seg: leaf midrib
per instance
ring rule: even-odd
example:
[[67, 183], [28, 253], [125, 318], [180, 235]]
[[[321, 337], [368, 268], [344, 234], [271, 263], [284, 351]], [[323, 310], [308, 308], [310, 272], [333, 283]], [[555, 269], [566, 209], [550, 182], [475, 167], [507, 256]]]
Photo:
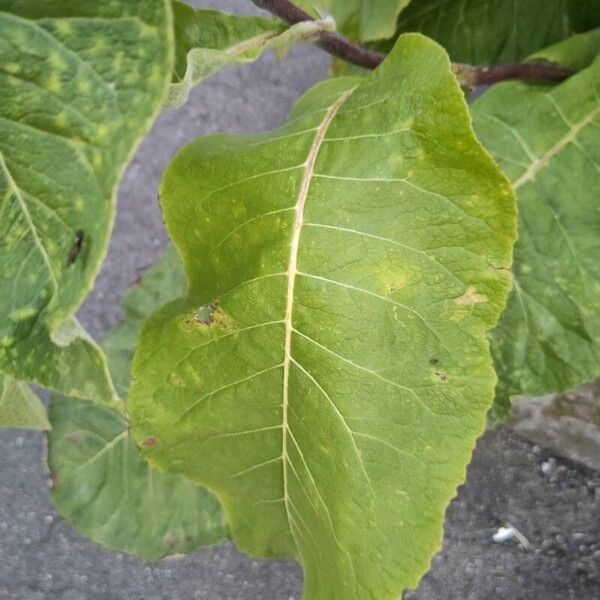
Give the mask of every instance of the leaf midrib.
[[[17, 200], [28, 227], [31, 233], [35, 245], [38, 249], [49, 274], [55, 293], [58, 289], [58, 282], [57, 277], [53, 269], [47, 252], [40, 238], [28, 208], [19, 188], [12, 176], [3, 155], [0, 151], [0, 169], [5, 173], [9, 189], [12, 189], [14, 196]], [[5, 202], [9, 202], [9, 196]]]
[[284, 506], [289, 527], [296, 544], [290, 513], [287, 472], [288, 456], [287, 447], [289, 390], [290, 368], [292, 359], [291, 354], [291, 342], [294, 329], [293, 324], [293, 312], [295, 281], [298, 271], [297, 267], [300, 236], [304, 219], [304, 210], [318, 154], [328, 129], [338, 111], [355, 89], [351, 88], [343, 93], [327, 110], [316, 131], [306, 162], [295, 206], [295, 212], [287, 273], [286, 309], [284, 319], [285, 334], [284, 345], [283, 374], [282, 409], [282, 461]]
[[523, 185], [529, 181], [534, 180], [539, 171], [548, 165], [552, 159], [556, 156], [570, 143], [574, 141], [579, 133], [586, 127], [591, 124], [600, 113], [600, 106], [597, 106], [581, 120], [571, 126], [568, 132], [563, 136], [539, 158], [530, 164], [530, 165], [522, 175], [513, 182], [514, 189], [517, 190]]

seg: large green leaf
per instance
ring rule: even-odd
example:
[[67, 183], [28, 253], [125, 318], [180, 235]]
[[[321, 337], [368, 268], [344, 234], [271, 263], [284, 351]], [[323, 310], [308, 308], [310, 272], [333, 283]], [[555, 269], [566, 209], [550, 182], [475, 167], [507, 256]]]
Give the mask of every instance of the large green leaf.
[[[227, 527], [218, 502], [210, 493], [180, 476], [165, 474], [149, 466], [142, 458], [130, 434], [127, 421], [116, 412], [104, 406], [92, 405], [56, 395], [52, 399], [50, 417], [54, 429], [49, 435], [49, 468], [53, 482], [51, 498], [60, 514], [89, 538], [110, 548], [130, 553], [147, 560], [159, 559], [166, 555], [191, 552], [200, 546], [215, 543], [227, 536]], [[181, 263], [174, 250], [170, 250], [144, 277], [140, 285], [127, 294], [125, 301], [126, 318], [123, 324], [108, 334], [102, 343], [115, 374], [115, 381], [125, 396], [136, 337], [143, 318], [164, 302], [182, 293], [185, 287]]]
[[[494, 359], [499, 378], [494, 417], [500, 418], [508, 414], [510, 395], [538, 395], [565, 390], [596, 377], [600, 372], [600, 260], [600, 214], [598, 200], [600, 185], [600, 98], [600, 56], [591, 66], [554, 88], [513, 83], [498, 85], [484, 94], [472, 107], [477, 134], [511, 180], [518, 195], [519, 219], [519, 238], [515, 248], [513, 287], [506, 310], [492, 336]], [[555, 48], [550, 54], [561, 63], [570, 60], [564, 52], [572, 47], [567, 43], [561, 52]]]
[[[87, 0], [0, 0], [0, 348], [0, 370], [10, 370], [17, 379], [27, 379], [36, 367], [41, 367], [35, 380], [52, 388], [52, 382], [44, 381], [44, 360], [30, 363], [27, 374], [18, 372], [18, 365], [27, 365], [33, 349], [55, 334], [56, 328], [71, 316], [89, 290], [105, 254], [114, 214], [115, 192], [121, 174], [138, 141], [149, 128], [163, 102], [172, 68], [172, 28], [170, 4], [165, 0], [115, 0], [107, 3]], [[13, 367], [5, 369], [6, 359]]]
[[594, 0], [413, 0], [399, 18], [399, 32], [419, 31], [433, 38], [446, 48], [453, 61], [475, 64], [502, 63], [520, 61], [532, 53], [568, 36], [600, 25], [600, 4]]
[[242, 550], [258, 556], [294, 556], [304, 564], [306, 600], [397, 599], [401, 588], [415, 585], [440, 544], [444, 509], [463, 478], [476, 437], [481, 433], [496, 383], [485, 333], [495, 324], [505, 301], [515, 223], [513, 191], [473, 136], [465, 103], [443, 49], [420, 35], [404, 36], [382, 66], [367, 79], [335, 79], [315, 87], [297, 104], [287, 125], [271, 133], [240, 137], [219, 135], [201, 138], [182, 151], [169, 168], [161, 189], [165, 224], [183, 258], [190, 286], [188, 294], [159, 310], [144, 324], [135, 354], [130, 401], [135, 438], [155, 441], [143, 449], [150, 462], [208, 486], [217, 493], [228, 515], [235, 540]]
[[359, 41], [370, 41], [391, 38], [396, 31], [396, 21], [400, 13], [412, 0], [296, 0], [295, 4], [313, 14], [327, 13], [334, 17], [337, 29], [346, 36]]
[[178, 107], [186, 101], [192, 87], [222, 68], [255, 61], [267, 49], [286, 49], [289, 45], [304, 41], [311, 41], [317, 34], [333, 29], [333, 23], [326, 20], [305, 22], [289, 27], [280, 20], [249, 16], [239, 16], [211, 10], [195, 9], [188, 5], [176, 0], [173, 2], [175, 39], [175, 65], [166, 105], [170, 107]]
[[0, 427], [13, 427], [43, 430], [50, 429], [50, 425], [47, 418], [45, 408], [40, 399], [24, 384], [7, 377], [0, 376]]

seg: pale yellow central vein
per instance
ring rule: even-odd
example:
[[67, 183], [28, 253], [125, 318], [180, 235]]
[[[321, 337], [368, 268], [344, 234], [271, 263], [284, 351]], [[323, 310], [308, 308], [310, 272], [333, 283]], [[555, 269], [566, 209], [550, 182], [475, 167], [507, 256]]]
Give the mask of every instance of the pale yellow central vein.
[[295, 206], [295, 216], [293, 226], [287, 275], [287, 290], [286, 307], [284, 321], [285, 333], [283, 369], [283, 389], [282, 412], [283, 425], [282, 432], [282, 444], [284, 501], [287, 517], [291, 527], [288, 502], [288, 488], [287, 465], [288, 460], [287, 443], [288, 421], [289, 388], [291, 357], [291, 344], [293, 329], [293, 311], [295, 282], [298, 271], [297, 267], [300, 237], [302, 227], [304, 219], [304, 211], [310, 185], [313, 178], [314, 169], [318, 153], [330, 124], [338, 111], [353, 91], [354, 88], [343, 93], [334, 104], [330, 106], [316, 131], [306, 162]]
[[586, 117], [572, 126], [567, 133], [546, 152], [539, 159], [535, 160], [521, 176], [512, 183], [515, 191], [524, 184], [534, 179], [538, 172], [543, 168], [570, 143], [574, 141], [579, 132], [591, 123], [600, 113], [600, 107], [596, 107], [593, 111], [586, 115]]

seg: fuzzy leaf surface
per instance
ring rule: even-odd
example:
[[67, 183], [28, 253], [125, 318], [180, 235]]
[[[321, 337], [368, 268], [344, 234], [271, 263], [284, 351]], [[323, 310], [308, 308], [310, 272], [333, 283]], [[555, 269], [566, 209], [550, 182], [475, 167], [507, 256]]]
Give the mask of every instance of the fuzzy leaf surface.
[[41, 430], [49, 430], [51, 427], [46, 414], [46, 410], [43, 404], [36, 394], [31, 391], [26, 384], [16, 381], [11, 378], [0, 375], [0, 427], [8, 427], [23, 428]]
[[[587, 68], [554, 88], [510, 83], [495, 86], [476, 101], [473, 107], [474, 124], [479, 137], [512, 182], [517, 193], [519, 213], [519, 237], [515, 247], [513, 271], [513, 288], [504, 313], [491, 335], [494, 360], [499, 379], [496, 401], [492, 417], [503, 418], [509, 413], [511, 395], [536, 395], [564, 391], [594, 378], [600, 374], [600, 307], [597, 300], [600, 290], [600, 213], [598, 209], [598, 190], [600, 186], [600, 56]], [[564, 42], [563, 50], [554, 48], [551, 53], [555, 59], [566, 63], [571, 45]]]
[[482, 431], [495, 383], [485, 332], [494, 325], [505, 301], [514, 228], [514, 199], [509, 185], [473, 136], [466, 106], [443, 49], [420, 35], [404, 36], [384, 64], [367, 79], [335, 79], [315, 87], [297, 103], [286, 125], [270, 133], [247, 136], [216, 135], [198, 139], [180, 153], [169, 168], [160, 192], [166, 225], [184, 261], [189, 293], [159, 310], [144, 324], [136, 351], [129, 400], [136, 439], [152, 436], [156, 443], [143, 449], [150, 462], [168, 471], [183, 474], [215, 491], [224, 506], [236, 543], [244, 551], [261, 557], [293, 556], [305, 567], [305, 600], [396, 600], [402, 588], [414, 586], [440, 545], [444, 509], [464, 476], [475, 440]]
[[[167, 555], [189, 553], [204, 545], [213, 544], [228, 536], [228, 529], [217, 499], [206, 490], [177, 475], [160, 472], [144, 461], [128, 429], [128, 424], [119, 413], [104, 406], [92, 405], [54, 394], [49, 415], [54, 429], [49, 433], [48, 458], [53, 485], [51, 498], [59, 513], [87, 537], [109, 548], [129, 553], [146, 560], [157, 560]], [[125, 398], [135, 342], [142, 319], [163, 303], [185, 291], [185, 283], [180, 259], [171, 248], [144, 276], [141, 284], [128, 293], [124, 301], [126, 316], [124, 323], [109, 333], [102, 343], [112, 367], [116, 384]]]
[[[57, 335], [56, 329], [69, 319], [89, 290], [104, 258], [114, 215], [116, 186], [136, 144], [149, 128], [161, 106], [172, 69], [172, 28], [170, 4], [165, 0], [117, 0], [110, 2], [93, 2], [89, 0], [48, 0], [40, 3], [27, 0], [0, 0], [0, 370], [8, 371], [18, 379], [30, 379], [49, 387], [57, 387], [40, 372], [34, 379], [30, 372], [45, 362], [31, 359], [32, 348]], [[27, 373], [19, 372], [19, 365], [29, 365]]]
[[211, 75], [223, 68], [248, 63], [258, 59], [264, 50], [269, 49], [285, 50], [289, 46], [302, 41], [312, 41], [318, 33], [332, 29], [333, 24], [325, 21], [299, 23], [291, 27], [279, 20], [252, 16], [239, 16], [212, 10], [197, 9], [176, 0], [173, 4], [175, 39], [175, 64], [166, 105], [173, 108], [180, 106], [185, 103], [192, 88]]

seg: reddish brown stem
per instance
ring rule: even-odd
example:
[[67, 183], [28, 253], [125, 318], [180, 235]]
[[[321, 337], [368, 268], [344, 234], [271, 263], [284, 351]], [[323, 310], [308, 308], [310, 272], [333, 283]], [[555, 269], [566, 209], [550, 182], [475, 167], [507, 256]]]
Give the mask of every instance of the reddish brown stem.
[[[575, 74], [573, 70], [549, 63], [538, 62], [497, 65], [486, 67], [461, 64], [454, 64], [453, 69], [462, 83], [470, 87], [495, 83], [513, 79], [535, 81], [560, 82]], [[354, 43], [347, 39], [335, 33], [321, 33], [315, 43], [326, 52], [347, 62], [368, 69], [374, 69], [384, 60], [385, 55]], [[311, 16], [288, 0], [252, 0], [254, 4], [292, 25], [303, 21], [314, 20]]]

